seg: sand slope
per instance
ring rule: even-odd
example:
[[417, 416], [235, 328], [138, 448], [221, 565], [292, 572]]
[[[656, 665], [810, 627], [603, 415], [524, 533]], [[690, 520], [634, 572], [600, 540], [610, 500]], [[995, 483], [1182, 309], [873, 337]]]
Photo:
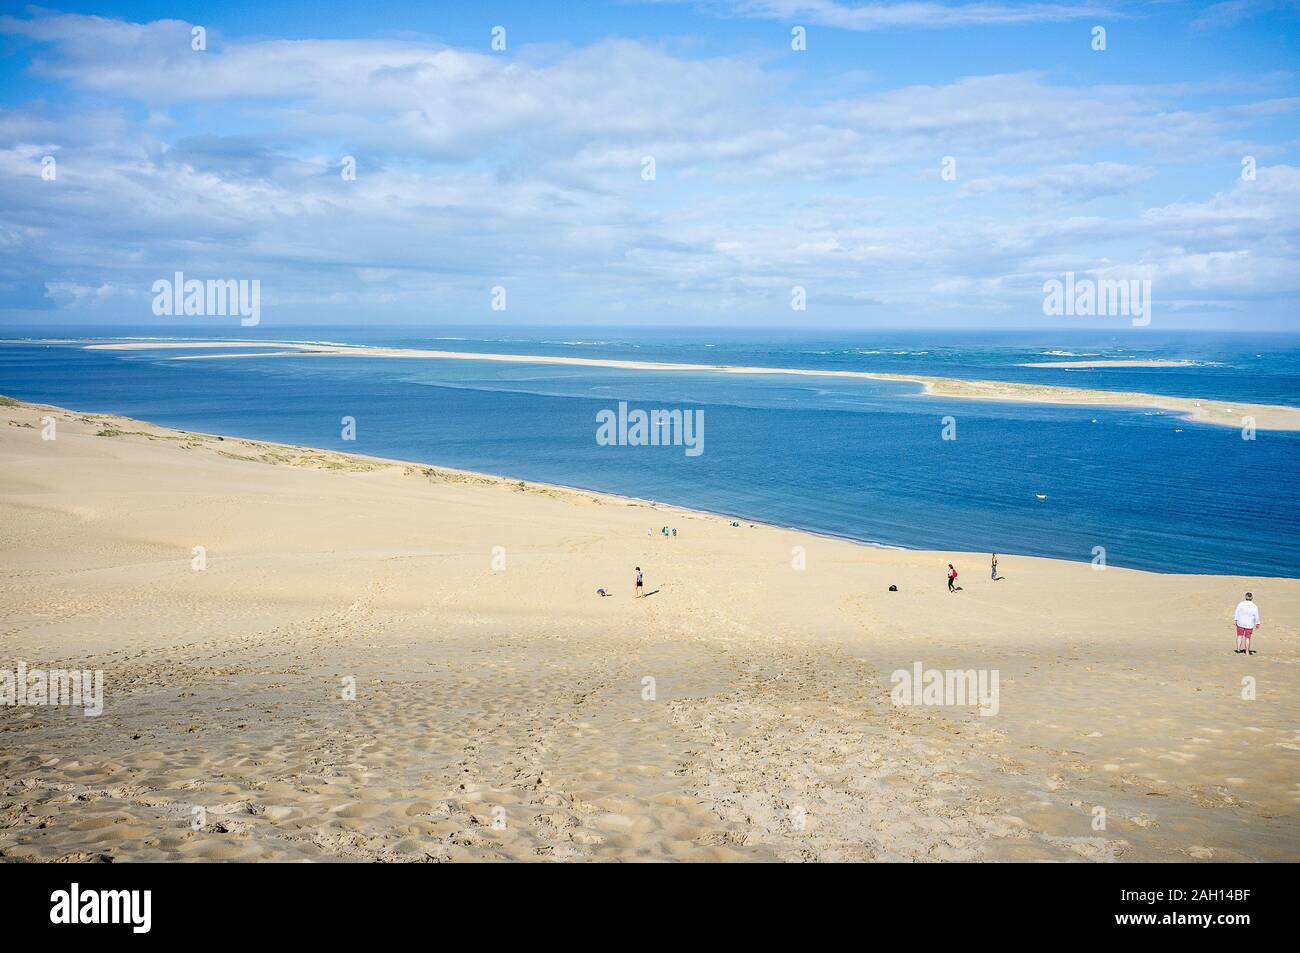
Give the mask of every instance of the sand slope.
[[[1002, 583], [988, 580], [987, 556], [885, 551], [640, 503], [423, 467], [176, 432], [118, 418], [0, 405], [0, 667], [58, 663], [104, 669], [109, 687], [101, 718], [53, 707], [0, 708], [0, 860], [727, 860], [1300, 860], [1299, 581], [1167, 576], [1004, 555]], [[981, 718], [972, 708], [892, 706], [887, 674], [920, 660], [930, 667], [998, 669], [1002, 678], [999, 715]], [[1266, 618], [1255, 658], [1232, 655], [1231, 608], [1251, 586]], [[631, 599], [633, 566], [644, 567], [652, 598]], [[960, 567], [963, 593], [945, 593], [944, 564]], [[42, 441], [40, 419], [58, 418], [58, 439]], [[207, 547], [207, 570], [191, 569], [192, 546]], [[679, 528], [677, 539], [646, 538], [666, 522]], [[1256, 678], [1258, 698], [1242, 700], [1242, 676]], [[805, 547], [807, 569], [792, 569], [793, 546]], [[1093, 830], [1095, 807], [1106, 809], [1106, 830]], [[355, 678], [356, 700], [341, 697], [347, 676]]]

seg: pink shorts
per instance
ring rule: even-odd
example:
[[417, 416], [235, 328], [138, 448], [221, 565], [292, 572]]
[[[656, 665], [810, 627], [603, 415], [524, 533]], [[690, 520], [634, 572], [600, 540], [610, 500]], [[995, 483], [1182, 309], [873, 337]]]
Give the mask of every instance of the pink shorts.
[[1249, 628], [1245, 628], [1239, 625], [1236, 628], [1238, 638], [1250, 639], [1253, 633], [1253, 629]]

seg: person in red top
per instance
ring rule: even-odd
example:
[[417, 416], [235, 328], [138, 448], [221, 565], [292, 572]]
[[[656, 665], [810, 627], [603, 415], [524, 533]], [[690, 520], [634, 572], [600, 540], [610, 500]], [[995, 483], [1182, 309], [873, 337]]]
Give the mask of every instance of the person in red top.
[[955, 592], [955, 581], [959, 574], [952, 564], [948, 564], [948, 592]]

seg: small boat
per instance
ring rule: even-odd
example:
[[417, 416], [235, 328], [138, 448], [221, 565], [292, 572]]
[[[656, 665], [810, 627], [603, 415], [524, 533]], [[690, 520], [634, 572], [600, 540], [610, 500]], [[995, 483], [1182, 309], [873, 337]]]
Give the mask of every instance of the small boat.
[[1035, 494], [1035, 495], [1037, 499], [1041, 501], [1047, 499], [1047, 494]]

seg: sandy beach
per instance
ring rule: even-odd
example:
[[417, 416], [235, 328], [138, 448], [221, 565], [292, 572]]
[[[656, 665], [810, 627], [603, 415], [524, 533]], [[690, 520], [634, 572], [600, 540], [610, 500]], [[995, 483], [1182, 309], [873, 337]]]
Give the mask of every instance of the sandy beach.
[[[1300, 580], [1157, 574], [1003, 554], [995, 583], [985, 554], [884, 550], [637, 501], [372, 458], [169, 430], [122, 418], [37, 407], [0, 399], [0, 578], [4, 647], [1, 664], [103, 670], [103, 714], [45, 705], [0, 708], [0, 860], [381, 861], [535, 860], [1294, 861], [1300, 858]], [[895, 706], [890, 673], [924, 667], [999, 673], [997, 714], [968, 705]], [[1255, 656], [1233, 655], [1232, 607], [1251, 588], [1264, 614]], [[633, 599], [633, 567], [644, 568], [649, 598]], [[958, 566], [960, 593], [945, 591], [946, 563]]]
[[[177, 360], [224, 360], [240, 358], [341, 357], [453, 360], [616, 368], [629, 370], [799, 376], [901, 381], [920, 384], [924, 394], [936, 398], [1099, 407], [1134, 407], [1164, 410], [1188, 421], [1240, 428], [1248, 423], [1258, 430], [1300, 431], [1300, 408], [1286, 405], [1243, 403], [1197, 398], [996, 381], [858, 371], [673, 363], [611, 359], [447, 351], [439, 350], [280, 342], [221, 341], [193, 342], [143, 342], [90, 344], [88, 350], [179, 350], [233, 348], [238, 350], [224, 354], [181, 355]], [[1179, 362], [1106, 362], [1118, 366], [1165, 366]], [[1025, 366], [1094, 367], [1100, 362], [1085, 362], [1076, 364], [1032, 365]], [[281, 350], [248, 353], [248, 348], [277, 348]]]

